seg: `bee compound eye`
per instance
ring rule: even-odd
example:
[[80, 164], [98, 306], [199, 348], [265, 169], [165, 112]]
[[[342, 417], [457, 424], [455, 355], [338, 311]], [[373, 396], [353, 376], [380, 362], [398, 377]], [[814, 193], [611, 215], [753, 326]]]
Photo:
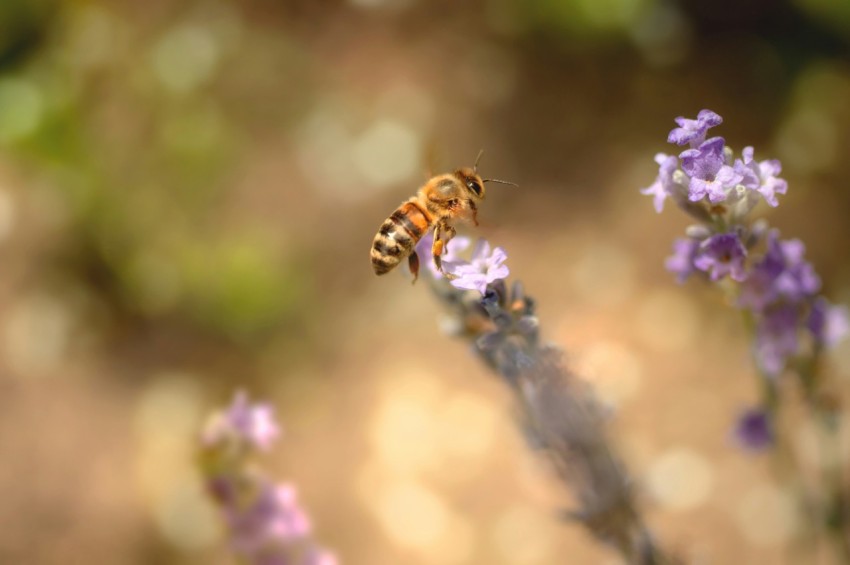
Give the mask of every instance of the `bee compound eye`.
[[477, 195], [481, 195], [481, 185], [475, 180], [468, 180], [466, 184], [469, 189]]

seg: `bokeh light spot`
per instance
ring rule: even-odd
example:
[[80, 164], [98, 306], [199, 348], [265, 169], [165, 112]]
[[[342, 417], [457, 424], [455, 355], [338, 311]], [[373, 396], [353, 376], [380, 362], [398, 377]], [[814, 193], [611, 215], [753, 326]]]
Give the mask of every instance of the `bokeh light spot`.
[[199, 481], [189, 474], [184, 480], [177, 483], [155, 508], [154, 515], [158, 526], [165, 539], [177, 548], [187, 551], [198, 550], [214, 544], [221, 534], [220, 520], [215, 514]]
[[445, 534], [450, 522], [448, 510], [444, 501], [435, 493], [417, 482], [405, 480], [391, 482], [376, 494], [376, 510], [380, 525], [393, 542], [402, 547], [411, 549], [428, 550], [430, 546], [436, 545]]
[[206, 83], [212, 76], [219, 58], [219, 51], [212, 34], [207, 30], [198, 26], [189, 25], [175, 28], [166, 33], [155, 46], [152, 55], [152, 65], [156, 76], [164, 88], [175, 93], [186, 93]]
[[30, 81], [19, 78], [1, 78], [0, 83], [0, 142], [12, 142], [17, 141], [33, 133], [39, 126], [42, 120], [44, 111], [44, 102], [42, 94], [38, 87]]
[[581, 257], [574, 264], [572, 274], [572, 282], [583, 298], [596, 304], [602, 304], [609, 306], [620, 304], [632, 293], [634, 285], [634, 259], [622, 249], [605, 243], [588, 244]]
[[383, 187], [402, 182], [416, 173], [421, 167], [420, 156], [422, 152], [422, 146], [420, 138], [412, 128], [398, 121], [383, 119], [375, 123], [358, 138], [353, 148], [355, 164], [367, 182], [377, 187]]
[[37, 295], [18, 299], [5, 317], [4, 342], [6, 359], [18, 376], [33, 376], [53, 367], [61, 361], [67, 352], [70, 333], [74, 323], [73, 317], [67, 306], [55, 297], [47, 295]]
[[742, 497], [736, 510], [737, 520], [746, 538], [751, 542], [758, 545], [776, 545], [790, 538], [797, 528], [797, 522], [794, 503], [790, 496], [774, 486], [763, 484], [755, 487]]
[[674, 290], [663, 289], [648, 292], [642, 300], [636, 320], [636, 329], [639, 336], [650, 346], [662, 352], [670, 352], [682, 350], [691, 346], [696, 339], [700, 323], [699, 314], [693, 303], [684, 293]]
[[611, 342], [600, 341], [589, 347], [582, 357], [579, 363], [578, 372], [590, 381], [603, 401], [615, 407], [621, 403], [633, 397], [640, 388], [643, 372], [642, 364], [639, 358], [630, 350], [622, 344]]
[[668, 451], [659, 457], [649, 468], [647, 484], [650, 491], [659, 502], [671, 510], [682, 511], [693, 509], [704, 503], [710, 496], [714, 481], [714, 475], [709, 462], [701, 455], [687, 448], [676, 448]]
[[440, 425], [435, 413], [438, 405], [438, 397], [441, 392], [437, 382], [432, 376], [425, 374], [411, 374], [407, 371], [403, 374], [395, 374], [382, 392], [382, 398], [374, 415], [370, 428], [371, 442], [377, 456], [384, 466], [401, 473], [409, 473], [421, 470], [436, 461], [440, 447]]
[[531, 508], [517, 506], [506, 510], [497, 517], [492, 529], [493, 544], [501, 558], [500, 562], [521, 565], [551, 562], [554, 536], [556, 532], [557, 523], [550, 514], [542, 513]]
[[0, 189], [0, 242], [1, 242], [10, 236], [14, 226], [15, 214], [15, 203], [11, 194], [7, 191], [1, 188]]

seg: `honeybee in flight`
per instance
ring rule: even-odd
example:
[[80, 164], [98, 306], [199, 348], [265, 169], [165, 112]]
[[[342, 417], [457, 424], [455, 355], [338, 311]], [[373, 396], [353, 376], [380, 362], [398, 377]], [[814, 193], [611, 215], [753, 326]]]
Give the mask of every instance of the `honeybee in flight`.
[[370, 253], [372, 266], [377, 275], [386, 274], [406, 258], [415, 283], [418, 276], [419, 259], [414, 246], [430, 229], [434, 231], [432, 250], [433, 261], [438, 270], [450, 279], [454, 277], [443, 271], [441, 257], [448, 243], [457, 233], [453, 224], [457, 221], [471, 221], [477, 226], [477, 203], [485, 197], [484, 183], [493, 182], [518, 186], [513, 183], [496, 179], [483, 179], [476, 171], [482, 152], [478, 155], [473, 168], [464, 167], [450, 173], [433, 176], [418, 190], [417, 194], [402, 204], [384, 221], [374, 239]]

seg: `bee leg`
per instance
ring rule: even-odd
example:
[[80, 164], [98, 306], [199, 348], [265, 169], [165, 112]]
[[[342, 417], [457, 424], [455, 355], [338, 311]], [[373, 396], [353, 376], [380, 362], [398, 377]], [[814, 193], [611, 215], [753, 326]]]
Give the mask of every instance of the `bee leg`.
[[443, 226], [443, 230], [445, 234], [443, 240], [445, 248], [451, 240], [456, 236], [456, 229], [452, 226], [447, 224]]
[[419, 266], [420, 264], [418, 255], [415, 250], [409, 255], [408, 260], [409, 269], [413, 277], [412, 285], [416, 282], [418, 278]]
[[443, 252], [443, 243], [440, 237], [441, 233], [441, 224], [437, 223], [434, 228], [434, 231], [432, 247], [432, 255], [434, 263], [438, 271], [442, 272], [441, 256]]
[[477, 218], [477, 207], [475, 203], [476, 202], [470, 201], [469, 204], [471, 212], [471, 217], [473, 222], [476, 227], [479, 225]]
[[[457, 278], [456, 276], [445, 272], [442, 265], [441, 255], [442, 255], [449, 240], [454, 237], [455, 231], [452, 227], [446, 224], [437, 224], [434, 231], [434, 242], [432, 246], [432, 254], [435, 265], [440, 273], [450, 280]], [[445, 239], [441, 239], [441, 231], [445, 231], [448, 237]]]

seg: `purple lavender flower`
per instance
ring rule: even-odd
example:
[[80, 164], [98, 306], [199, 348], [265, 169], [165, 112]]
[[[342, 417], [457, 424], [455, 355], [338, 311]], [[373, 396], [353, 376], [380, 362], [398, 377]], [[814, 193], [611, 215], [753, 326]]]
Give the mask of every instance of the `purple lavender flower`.
[[284, 484], [276, 485], [263, 481], [254, 500], [244, 508], [239, 507], [228, 508], [226, 512], [229, 529], [232, 537], [231, 541], [236, 552], [243, 554], [252, 554], [272, 546], [281, 546], [292, 543], [303, 538], [309, 533], [310, 525], [305, 513], [297, 504], [294, 487]]
[[665, 199], [672, 194], [676, 184], [673, 179], [673, 173], [678, 169], [678, 161], [677, 157], [662, 153], [658, 153], [655, 157], [655, 161], [659, 164], [659, 173], [655, 181], [651, 186], [641, 190], [640, 192], [645, 195], [654, 195], [654, 208], [658, 213], [662, 212]]
[[767, 250], [760, 260], [754, 265], [747, 279], [742, 286], [739, 301], [739, 305], [758, 311], [782, 297], [792, 302], [796, 302], [815, 295], [820, 287], [820, 280], [809, 263], [803, 260], [805, 248], [799, 240], [780, 241], [778, 230], [771, 230], [767, 237]]
[[[443, 276], [434, 263], [432, 256], [433, 232], [429, 231], [417, 244], [415, 250], [420, 259], [420, 263], [425, 262], [433, 276], [438, 279]], [[441, 259], [444, 263], [448, 262], [450, 263], [459, 259], [458, 254], [466, 250], [471, 245], [471, 239], [463, 236], [456, 236], [448, 242], [444, 249]]]
[[338, 561], [335, 555], [323, 550], [313, 550], [308, 555], [305, 561], [304, 565], [338, 565]]
[[778, 231], [775, 231], [775, 238], [784, 259], [784, 271], [776, 278], [775, 285], [778, 294], [791, 301], [799, 301], [814, 297], [821, 288], [821, 281], [811, 264], [803, 259], [805, 247], [801, 241], [795, 240], [778, 241]]
[[279, 434], [271, 407], [265, 404], [250, 404], [244, 392], [238, 392], [230, 407], [214, 417], [201, 435], [203, 449], [200, 460], [205, 477], [208, 492], [220, 508], [226, 522], [233, 551], [248, 565], [336, 565], [334, 556], [317, 546], [310, 537], [310, 521], [297, 501], [294, 487], [287, 484], [275, 484], [249, 466], [250, 455], [256, 455], [256, 449], [268, 449]]
[[693, 262], [695, 267], [710, 274], [711, 279], [715, 281], [729, 275], [732, 279], [740, 282], [746, 279], [745, 260], [747, 256], [747, 252], [740, 239], [736, 233], [726, 233], [712, 236], [701, 243]]
[[497, 280], [506, 278], [509, 274], [509, 269], [503, 262], [508, 258], [505, 252], [501, 247], [497, 247], [491, 252], [490, 244], [485, 239], [480, 239], [477, 243], [470, 262], [458, 260], [442, 262], [446, 272], [457, 277], [451, 280], [451, 284], [456, 288], [470, 290], [478, 290], [483, 296], [486, 292], [487, 285]]
[[248, 446], [262, 450], [268, 450], [281, 432], [274, 419], [273, 409], [267, 404], [250, 405], [246, 392], [237, 392], [231, 405], [226, 411], [216, 417], [207, 428], [202, 439], [209, 445], [225, 441], [230, 438], [245, 442]]
[[767, 309], [758, 321], [756, 332], [755, 355], [761, 369], [770, 377], [777, 377], [784, 369], [788, 359], [796, 355], [799, 349], [799, 333], [800, 313], [798, 307], [792, 304], [780, 304]]
[[683, 151], [680, 155], [684, 172], [690, 177], [689, 188], [689, 199], [696, 202], [707, 196], [712, 203], [721, 202], [727, 198], [728, 190], [734, 187], [743, 180], [743, 175], [727, 164], [725, 159], [724, 150], [725, 141], [720, 137], [714, 137], [702, 143], [699, 148]]
[[[767, 160], [758, 162], [753, 159], [754, 152], [753, 147], [747, 146], [742, 151], [743, 160], [736, 161], [736, 169], [744, 174], [744, 185], [759, 192], [770, 206], [774, 207], [778, 206], [777, 194], [785, 194], [787, 190], [787, 182], [777, 176], [781, 171], [781, 163], [777, 160]], [[740, 162], [740, 167], [737, 166]]]
[[833, 306], [824, 298], [820, 297], [813, 304], [807, 322], [807, 326], [819, 345], [827, 347], [832, 347], [845, 337], [850, 329], [850, 323], [848, 319], [848, 309], [844, 306]]
[[774, 434], [770, 419], [768, 415], [764, 410], [756, 408], [751, 408], [742, 413], [738, 420], [734, 430], [734, 436], [738, 444], [750, 451], [761, 451], [772, 446], [774, 441]]
[[717, 114], [709, 110], [705, 109], [700, 111], [696, 120], [687, 119], [683, 117], [677, 117], [675, 120], [679, 127], [674, 129], [669, 133], [668, 142], [680, 145], [690, 144], [692, 148], [699, 146], [705, 139], [706, 134], [709, 129], [722, 123], [722, 118]]
[[677, 276], [677, 282], [681, 284], [695, 271], [694, 262], [699, 246], [699, 242], [689, 238], [679, 238], [674, 241], [673, 248], [673, 255], [667, 258], [665, 262], [666, 269]]

